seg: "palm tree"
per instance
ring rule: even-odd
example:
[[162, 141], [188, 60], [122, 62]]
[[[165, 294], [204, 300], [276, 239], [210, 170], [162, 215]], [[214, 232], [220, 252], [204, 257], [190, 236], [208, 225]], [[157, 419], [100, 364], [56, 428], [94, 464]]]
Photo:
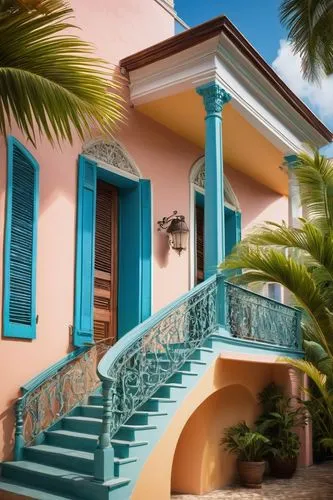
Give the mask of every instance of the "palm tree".
[[45, 135], [51, 142], [65, 140], [72, 142], [74, 130], [82, 139], [93, 130], [102, 133], [111, 134], [114, 125], [123, 115], [121, 99], [117, 93], [120, 88], [120, 80], [116, 78], [114, 71], [105, 61], [93, 56], [93, 47], [72, 33], [77, 28], [68, 21], [74, 14], [66, 0], [0, 0], [0, 133], [5, 135], [14, 120], [23, 133], [34, 143], [37, 133]]
[[333, 73], [333, 0], [282, 0], [280, 11], [281, 20], [288, 30], [288, 38], [292, 43], [295, 52], [301, 56], [303, 73], [306, 78], [310, 80], [319, 80], [323, 74], [329, 75]]
[[299, 183], [301, 201], [306, 210], [306, 218], [299, 219], [299, 227], [288, 227], [285, 222], [281, 224], [270, 222], [258, 227], [240, 243], [222, 266], [223, 269], [234, 270], [242, 269], [244, 273], [237, 275], [234, 279], [241, 284], [272, 282], [279, 283], [290, 291], [298, 304], [305, 312], [303, 325], [307, 339], [318, 343], [328, 354], [333, 355], [333, 320], [331, 311], [333, 310], [333, 164], [326, 158], [314, 150], [313, 157], [305, 153], [300, 154], [294, 166], [296, 177]]
[[258, 227], [237, 246], [221, 267], [224, 270], [242, 270], [242, 274], [238, 274], [232, 279], [242, 285], [257, 283], [276, 282], [287, 288], [296, 302], [304, 311], [302, 325], [305, 339], [304, 344], [307, 360], [287, 360], [290, 364], [310, 377], [315, 387], [310, 394], [310, 401], [306, 403], [317, 426], [316, 431], [324, 445], [333, 447], [333, 258], [333, 164], [315, 149], [312, 156], [304, 153], [299, 155], [294, 165], [295, 173], [299, 186], [302, 206], [306, 216], [299, 220], [299, 227], [288, 227], [285, 222], [281, 224], [268, 222]]

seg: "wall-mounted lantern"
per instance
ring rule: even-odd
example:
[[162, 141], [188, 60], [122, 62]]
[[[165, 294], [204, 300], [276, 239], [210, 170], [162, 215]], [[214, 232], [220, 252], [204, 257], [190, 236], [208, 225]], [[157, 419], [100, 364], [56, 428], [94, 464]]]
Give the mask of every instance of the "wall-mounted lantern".
[[159, 231], [162, 229], [166, 229], [166, 231], [170, 236], [170, 240], [172, 248], [177, 251], [180, 255], [182, 251], [187, 249], [188, 238], [189, 230], [187, 225], [185, 221], [185, 217], [182, 215], [178, 215], [178, 211], [174, 211], [172, 215], [168, 217], [164, 217], [162, 220], [158, 221]]

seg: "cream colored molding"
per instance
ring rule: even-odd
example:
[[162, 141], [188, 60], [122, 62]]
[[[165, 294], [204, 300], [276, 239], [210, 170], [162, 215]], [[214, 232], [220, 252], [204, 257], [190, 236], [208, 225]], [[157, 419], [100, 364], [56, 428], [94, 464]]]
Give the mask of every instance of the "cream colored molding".
[[304, 143], [309, 143], [319, 147], [327, 144], [320, 134], [293, 108], [263, 76], [232, 44], [223, 34], [213, 38], [198, 45], [134, 71], [130, 72], [130, 78], [131, 100], [134, 105], [138, 105], [153, 101], [157, 99], [192, 89], [214, 80], [218, 81], [232, 96], [231, 104], [257, 129], [265, 136], [284, 154], [291, 152], [297, 153], [304, 150]]
[[174, 1], [172, 0], [155, 0], [155, 2], [159, 4], [161, 6], [174, 17], [174, 19], [186, 29], [190, 28], [177, 14], [174, 8]]

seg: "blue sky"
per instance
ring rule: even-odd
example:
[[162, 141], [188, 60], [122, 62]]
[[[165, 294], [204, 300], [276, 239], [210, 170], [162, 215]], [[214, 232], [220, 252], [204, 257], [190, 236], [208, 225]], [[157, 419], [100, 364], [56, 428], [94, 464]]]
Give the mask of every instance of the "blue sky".
[[[325, 79], [320, 88], [309, 84], [302, 79], [299, 59], [293, 55], [290, 45], [286, 42], [286, 32], [279, 22], [279, 10], [280, 0], [175, 0], [175, 6], [178, 14], [189, 26], [194, 26], [217, 16], [226, 14], [229, 18], [279, 75], [292, 89], [317, 115], [332, 131], [333, 127], [333, 76]], [[333, 157], [333, 149], [332, 145], [326, 153]]]

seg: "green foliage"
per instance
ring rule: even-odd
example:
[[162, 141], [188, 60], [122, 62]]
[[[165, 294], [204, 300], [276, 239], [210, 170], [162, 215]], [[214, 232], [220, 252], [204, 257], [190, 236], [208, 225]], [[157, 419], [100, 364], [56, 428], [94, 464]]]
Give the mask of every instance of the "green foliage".
[[282, 388], [273, 383], [265, 387], [263, 391], [258, 395], [258, 399], [263, 408], [263, 412], [256, 423], [259, 432], [266, 436], [270, 440], [271, 446], [271, 453], [282, 459], [294, 458], [298, 456], [300, 447], [300, 440], [294, 429], [299, 427], [304, 426], [306, 421], [304, 407], [298, 404], [290, 398], [285, 397], [283, 393]]
[[333, 4], [332, 0], [282, 0], [280, 12], [282, 22], [286, 27], [289, 33], [288, 38], [292, 42], [295, 53], [299, 53], [301, 57], [304, 76], [310, 80], [317, 80], [323, 73], [328, 75], [333, 72]]
[[306, 340], [320, 345], [330, 359], [332, 358], [333, 348], [333, 323], [332, 319], [333, 297], [333, 167], [331, 162], [314, 150], [312, 156], [304, 153], [300, 154], [293, 167], [299, 184], [301, 201], [305, 217], [299, 220], [299, 227], [288, 227], [284, 222], [280, 224], [268, 222], [258, 227], [239, 244], [221, 267], [225, 270], [243, 270], [233, 280], [238, 283], [245, 285], [256, 283], [274, 282], [282, 285], [292, 293], [294, 302], [304, 309], [303, 328]]
[[[308, 398], [304, 403], [312, 419], [314, 442], [314, 446], [331, 446], [333, 438], [333, 303], [333, 165], [328, 159], [320, 155], [318, 151], [314, 150], [312, 156], [304, 153], [300, 154], [293, 166], [299, 186], [304, 217], [299, 220], [299, 227], [289, 227], [284, 223], [280, 224], [268, 222], [257, 228], [239, 244], [221, 268], [227, 270], [243, 270], [233, 280], [244, 285], [255, 283], [275, 282], [282, 285], [291, 292], [294, 302], [303, 309], [302, 324], [306, 360], [284, 360], [308, 376], [311, 381], [310, 389], [303, 389]], [[290, 447], [296, 449], [296, 442], [291, 442]]]
[[35, 142], [37, 134], [44, 134], [51, 142], [65, 140], [72, 142], [74, 130], [82, 138], [92, 133], [111, 134], [115, 124], [123, 115], [122, 100], [119, 96], [120, 82], [112, 68], [103, 60], [93, 56], [93, 47], [74, 34], [76, 27], [69, 21], [73, 14], [70, 4], [64, 0], [2, 0], [0, 4], [0, 41], [1, 45], [0, 60], [0, 133], [5, 135], [12, 125], [12, 119], [30, 140]]
[[258, 432], [250, 429], [244, 421], [242, 421], [235, 425], [225, 429], [224, 436], [221, 441], [221, 445], [225, 447], [223, 448], [230, 453], [236, 455], [239, 460], [253, 462], [260, 462], [268, 454], [270, 449], [269, 445], [270, 445], [269, 439]]

